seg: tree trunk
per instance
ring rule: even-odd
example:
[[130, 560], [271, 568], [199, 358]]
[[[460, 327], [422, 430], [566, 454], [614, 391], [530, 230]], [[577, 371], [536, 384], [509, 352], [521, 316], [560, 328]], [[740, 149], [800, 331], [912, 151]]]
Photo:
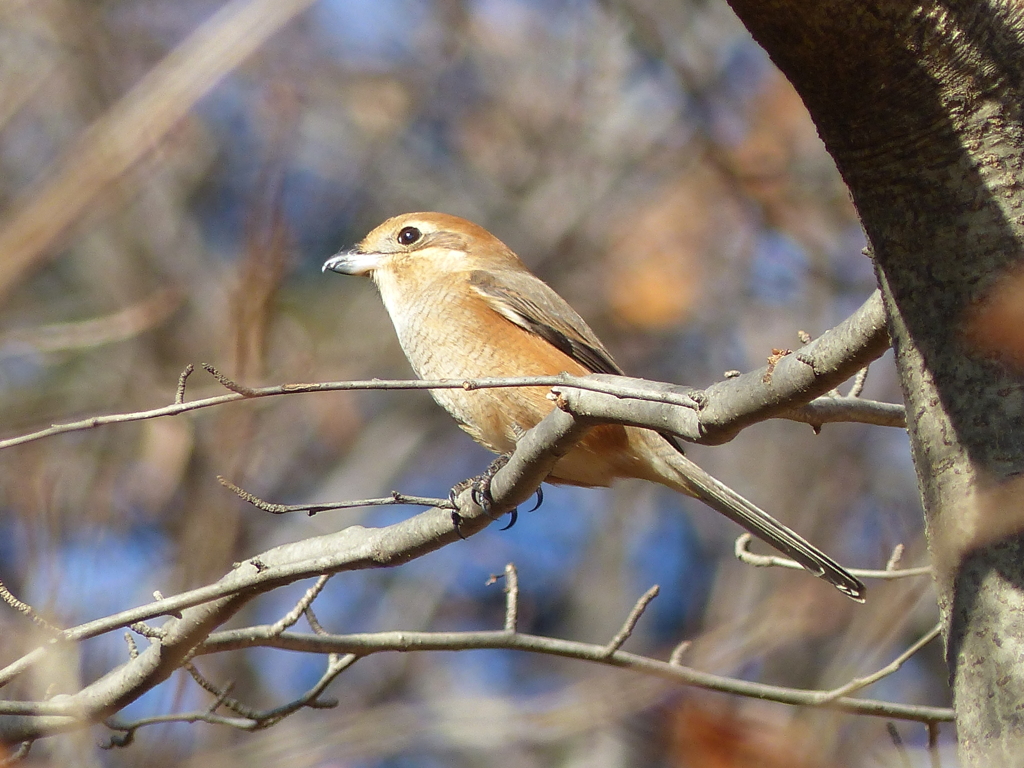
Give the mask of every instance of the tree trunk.
[[1024, 209], [1022, 105], [1024, 101], [1024, 6], [1010, 2], [972, 0], [913, 3], [900, 0], [730, 0], [736, 12], [801, 94], [853, 196], [874, 253], [908, 411], [908, 422], [938, 592], [963, 765], [977, 766], [1024, 765], [1024, 478], [1024, 378], [1022, 374]]

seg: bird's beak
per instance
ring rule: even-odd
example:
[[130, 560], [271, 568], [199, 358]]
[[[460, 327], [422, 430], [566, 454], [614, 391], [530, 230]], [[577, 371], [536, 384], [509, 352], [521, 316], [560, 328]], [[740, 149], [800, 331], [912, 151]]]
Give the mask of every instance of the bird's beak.
[[379, 267], [381, 254], [370, 252], [362, 252], [355, 250], [341, 251], [330, 258], [323, 264], [322, 272], [331, 271], [343, 274], [352, 275], [364, 275]]

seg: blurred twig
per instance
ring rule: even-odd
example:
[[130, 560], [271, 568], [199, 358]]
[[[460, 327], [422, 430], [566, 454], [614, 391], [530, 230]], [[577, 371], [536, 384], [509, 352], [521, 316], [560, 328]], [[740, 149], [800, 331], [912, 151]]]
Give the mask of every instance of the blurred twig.
[[141, 301], [117, 312], [106, 316], [82, 321], [56, 324], [10, 331], [0, 336], [0, 347], [27, 347], [37, 352], [44, 353], [88, 348], [126, 340], [157, 326], [165, 320], [182, 304], [183, 298], [180, 292], [172, 288], [161, 288]]
[[884, 667], [869, 675], [852, 680], [846, 684], [828, 692], [828, 696], [837, 699], [862, 689], [898, 671], [904, 663], [925, 646], [941, 634], [942, 624], [936, 624], [918, 640], [892, 662]]
[[314, 0], [231, 0], [157, 64], [133, 89], [90, 126], [37, 187], [15, 207], [0, 229], [0, 298], [21, 280], [26, 272], [56, 252], [50, 250], [67, 229], [79, 220], [100, 195], [157, 145], [219, 80], [243, 61], [284, 25], [312, 4]]

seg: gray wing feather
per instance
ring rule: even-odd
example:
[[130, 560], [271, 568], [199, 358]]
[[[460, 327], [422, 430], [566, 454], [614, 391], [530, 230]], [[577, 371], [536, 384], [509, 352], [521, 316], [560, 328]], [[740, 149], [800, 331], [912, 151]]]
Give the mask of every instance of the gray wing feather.
[[622, 370], [583, 319], [563, 299], [541, 280], [528, 272], [498, 272], [474, 271], [469, 274], [469, 283], [499, 314], [528, 331], [542, 338], [592, 372], [623, 375]]

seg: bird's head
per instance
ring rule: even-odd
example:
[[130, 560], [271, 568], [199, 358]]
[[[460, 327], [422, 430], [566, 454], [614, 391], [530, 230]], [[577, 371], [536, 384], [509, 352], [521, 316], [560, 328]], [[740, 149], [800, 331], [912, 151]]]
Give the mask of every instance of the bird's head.
[[448, 214], [431, 212], [404, 214], [390, 218], [371, 231], [355, 248], [337, 253], [325, 262], [322, 270], [354, 275], [370, 275], [379, 285], [384, 274], [403, 279], [455, 273], [480, 269], [524, 269], [523, 265], [511, 250], [485, 229], [464, 219]]

